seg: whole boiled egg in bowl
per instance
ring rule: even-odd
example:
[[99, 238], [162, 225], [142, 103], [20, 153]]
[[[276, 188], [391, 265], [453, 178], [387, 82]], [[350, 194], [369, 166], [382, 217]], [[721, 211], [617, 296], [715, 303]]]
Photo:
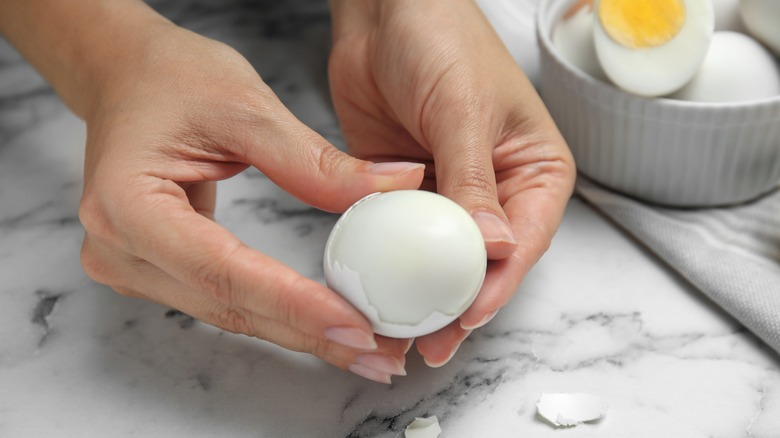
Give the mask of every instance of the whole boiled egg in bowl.
[[580, 173], [602, 185], [647, 202], [680, 207], [726, 206], [749, 201], [776, 189], [780, 181], [780, 55], [780, 0], [543, 0], [536, 19], [541, 58], [541, 95], [573, 152]]

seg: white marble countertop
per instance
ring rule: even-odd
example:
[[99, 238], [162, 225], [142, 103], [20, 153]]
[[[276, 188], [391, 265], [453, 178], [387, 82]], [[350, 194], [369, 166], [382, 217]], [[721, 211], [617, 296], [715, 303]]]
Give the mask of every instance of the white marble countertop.
[[[396, 377], [390, 386], [370, 382], [310, 358], [251, 338], [221, 332], [166, 307], [122, 297], [86, 278], [78, 264], [82, 232], [77, 216], [85, 131], [82, 122], [68, 112], [46, 84], [3, 41], [0, 54], [0, 437], [80, 436], [251, 437], [402, 437], [404, 428], [417, 416], [438, 415], [445, 437], [780, 437], [780, 358], [647, 252], [575, 197], [550, 250], [522, 284], [514, 300], [490, 324], [472, 334], [448, 365], [430, 370], [413, 351], [409, 356], [406, 377]], [[341, 141], [324, 85], [329, 21], [324, 1], [256, 2], [193, 0], [155, 3], [165, 14], [187, 27], [231, 44], [247, 56], [295, 114], [334, 143]], [[217, 219], [243, 239], [315, 279], [322, 279], [321, 252], [335, 217], [312, 210], [289, 197], [256, 171], [247, 171], [220, 185]], [[569, 429], [554, 429], [536, 415], [535, 404], [542, 392], [586, 392], [603, 398], [611, 407], [602, 421]]]

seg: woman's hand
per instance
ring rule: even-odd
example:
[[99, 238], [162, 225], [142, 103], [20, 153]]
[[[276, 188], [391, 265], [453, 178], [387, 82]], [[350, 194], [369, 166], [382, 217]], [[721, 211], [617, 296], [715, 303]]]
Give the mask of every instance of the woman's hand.
[[423, 187], [452, 198], [472, 214], [484, 236], [490, 261], [485, 283], [473, 305], [456, 322], [438, 332], [417, 340], [417, 348], [431, 367], [446, 363], [471, 330], [487, 323], [512, 296], [523, 277], [548, 248], [573, 188], [575, 170], [571, 154], [538, 96], [472, 0], [367, 0], [363, 1], [333, 0], [334, 46], [330, 60], [330, 81], [334, 103], [351, 153], [360, 158], [375, 161], [409, 160], [428, 164]]
[[[68, 105], [88, 122], [83, 197], [79, 213], [86, 232], [81, 257], [87, 275], [125, 295], [159, 302], [226, 330], [261, 338], [289, 349], [311, 353], [339, 367], [380, 382], [389, 382], [392, 374], [404, 374], [404, 357], [410, 341], [375, 337], [367, 320], [335, 292], [249, 247], [214, 222], [215, 181], [231, 177], [251, 164], [283, 188], [310, 205], [329, 211], [342, 211], [365, 195], [378, 191], [417, 188], [423, 178], [422, 165], [411, 163], [374, 164], [346, 156], [297, 120], [280, 102], [245, 59], [229, 47], [174, 26], [138, 0], [84, 0], [76, 3], [51, 0], [47, 6], [15, 2], [16, 10], [4, 10], [20, 20], [27, 17], [41, 33], [25, 33], [11, 21], [3, 30], [17, 38], [25, 55], [36, 61]], [[60, 50], [44, 57], [49, 46]]]

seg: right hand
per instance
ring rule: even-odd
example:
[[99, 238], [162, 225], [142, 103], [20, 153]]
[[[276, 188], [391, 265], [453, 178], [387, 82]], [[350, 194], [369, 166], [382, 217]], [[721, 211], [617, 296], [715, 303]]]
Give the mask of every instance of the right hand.
[[155, 37], [140, 51], [119, 57], [125, 65], [115, 65], [94, 84], [96, 92], [84, 113], [88, 128], [83, 196], [79, 214], [86, 231], [81, 258], [87, 275], [123, 294], [165, 304], [220, 328], [270, 341], [287, 349], [311, 353], [336, 366], [377, 381], [389, 383], [392, 374], [404, 374], [404, 357], [411, 341], [376, 337], [366, 319], [335, 292], [240, 242], [236, 237], [214, 222], [215, 182], [235, 175], [248, 166], [255, 166], [286, 191], [312, 206], [332, 212], [342, 212], [361, 197], [374, 192], [418, 188], [423, 178], [423, 166], [409, 163], [374, 164], [345, 155], [294, 117], [282, 104], [247, 61], [230, 47], [166, 23], [155, 24]]

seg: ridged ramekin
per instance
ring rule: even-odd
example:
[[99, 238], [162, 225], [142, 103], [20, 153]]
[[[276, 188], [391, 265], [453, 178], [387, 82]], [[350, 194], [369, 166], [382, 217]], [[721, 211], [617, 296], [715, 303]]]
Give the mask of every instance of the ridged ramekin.
[[551, 40], [551, 29], [574, 0], [543, 0], [538, 11], [537, 28], [541, 60], [540, 92], [552, 116], [571, 148], [579, 172], [604, 186], [642, 200], [669, 206], [690, 207], [725, 206], [749, 201], [777, 188], [780, 181], [780, 96], [755, 101], [717, 104], [681, 101], [664, 98], [649, 98], [632, 95], [614, 86], [591, 77], [562, 58], [557, 52]]

